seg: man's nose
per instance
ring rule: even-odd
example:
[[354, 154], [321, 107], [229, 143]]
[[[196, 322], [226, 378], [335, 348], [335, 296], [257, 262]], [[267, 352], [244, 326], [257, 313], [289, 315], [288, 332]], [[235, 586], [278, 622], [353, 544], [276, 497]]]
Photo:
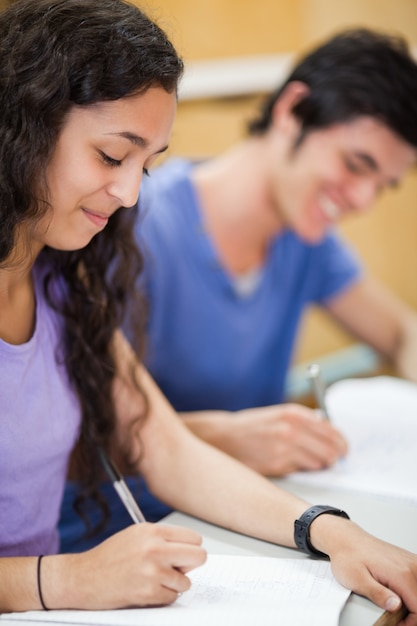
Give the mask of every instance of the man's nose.
[[365, 211], [371, 207], [378, 195], [379, 189], [375, 181], [367, 179], [368, 180], [363, 180], [357, 181], [349, 187], [346, 194], [349, 204], [350, 210], [361, 211]]

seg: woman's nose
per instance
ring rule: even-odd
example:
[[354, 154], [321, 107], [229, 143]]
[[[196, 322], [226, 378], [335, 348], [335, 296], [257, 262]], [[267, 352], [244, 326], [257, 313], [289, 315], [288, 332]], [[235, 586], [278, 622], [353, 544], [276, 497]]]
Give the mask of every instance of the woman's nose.
[[132, 171], [132, 168], [125, 168], [121, 167], [115, 174], [108, 186], [108, 193], [114, 197], [117, 198], [121, 205], [127, 207], [133, 206], [137, 202], [143, 174], [142, 170], [138, 168], [138, 171]]

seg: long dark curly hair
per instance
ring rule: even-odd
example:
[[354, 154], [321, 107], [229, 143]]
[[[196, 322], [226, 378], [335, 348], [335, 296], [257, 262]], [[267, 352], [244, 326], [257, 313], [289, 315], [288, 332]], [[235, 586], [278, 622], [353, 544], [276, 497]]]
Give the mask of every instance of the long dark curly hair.
[[[67, 115], [74, 105], [87, 106], [145, 92], [150, 87], [161, 87], [170, 93], [175, 91], [184, 66], [164, 32], [137, 7], [122, 0], [17, 0], [0, 14], [0, 267], [7, 267], [16, 241], [17, 227], [25, 223], [26, 230], [33, 225], [49, 210], [45, 173]], [[136, 279], [143, 263], [134, 241], [133, 230], [136, 208], [128, 211], [119, 211], [112, 216], [107, 226], [83, 250], [66, 252], [45, 248], [41, 254], [49, 269], [44, 284], [46, 298], [63, 318], [63, 354], [69, 378], [79, 397], [82, 413], [82, 424], [79, 443], [81, 473], [88, 492], [94, 494], [99, 473], [98, 445], [108, 448], [115, 424], [115, 412], [112, 396], [112, 387], [115, 371], [112, 343], [115, 331], [127, 318], [127, 300], [134, 297]], [[140, 309], [132, 304], [129, 308], [131, 324], [130, 338], [136, 337], [136, 349], [140, 349], [143, 326], [139, 323]], [[65, 297], [57, 301], [52, 287], [56, 281], [64, 282]]]

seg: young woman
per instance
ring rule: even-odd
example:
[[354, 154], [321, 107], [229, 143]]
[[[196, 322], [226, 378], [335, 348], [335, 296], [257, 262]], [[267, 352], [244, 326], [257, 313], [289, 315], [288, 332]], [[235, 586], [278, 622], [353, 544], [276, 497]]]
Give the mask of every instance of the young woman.
[[143, 474], [156, 496], [176, 508], [243, 533], [290, 546], [298, 545], [330, 555], [335, 574], [342, 583], [392, 611], [403, 601], [417, 619], [417, 556], [373, 538], [334, 510], [316, 517], [310, 512], [309, 534], [293, 534], [294, 523], [310, 505], [280, 490], [259, 475], [194, 436], [176, 416], [117, 329], [124, 315], [125, 297], [135, 278], [134, 265], [139, 265], [131, 243], [133, 210], [124, 209], [136, 203], [142, 173], [167, 146], [176, 106], [176, 86], [183, 67], [165, 35], [136, 8], [120, 0], [20, 0], [0, 15], [1, 240], [0, 252], [0, 555], [0, 612], [47, 608], [100, 609], [170, 603], [190, 585], [186, 573], [206, 559], [199, 535], [187, 529], [145, 524], [133, 525], [88, 552], [59, 556], [56, 527], [70, 452], [78, 441], [77, 465], [90, 494], [101, 477], [98, 450], [103, 447], [113, 458]]

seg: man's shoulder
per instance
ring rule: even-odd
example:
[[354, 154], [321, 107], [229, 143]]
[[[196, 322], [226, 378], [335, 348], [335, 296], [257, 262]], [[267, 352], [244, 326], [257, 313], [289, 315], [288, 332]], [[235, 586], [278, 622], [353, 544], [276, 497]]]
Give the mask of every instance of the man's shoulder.
[[323, 239], [316, 243], [308, 243], [291, 230], [287, 230], [279, 235], [276, 240], [276, 247], [282, 250], [286, 253], [291, 253], [297, 256], [307, 257], [311, 260], [320, 258], [329, 254], [345, 250], [348, 246], [341, 236], [333, 229], [327, 232]]

